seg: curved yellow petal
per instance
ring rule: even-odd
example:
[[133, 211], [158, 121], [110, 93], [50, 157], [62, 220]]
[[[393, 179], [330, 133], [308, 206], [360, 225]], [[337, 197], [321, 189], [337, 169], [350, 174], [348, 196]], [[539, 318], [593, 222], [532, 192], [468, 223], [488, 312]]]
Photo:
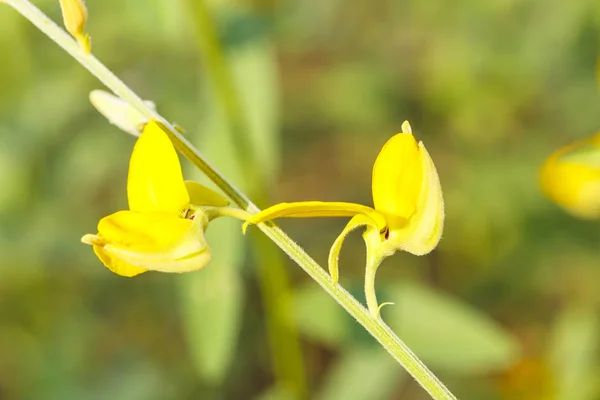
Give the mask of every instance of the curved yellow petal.
[[436, 247], [442, 235], [444, 216], [444, 206], [441, 186], [435, 166], [423, 144], [414, 140], [409, 123], [405, 122], [403, 126], [403, 133], [397, 134], [388, 141], [377, 158], [373, 172], [373, 195], [376, 210], [385, 213], [388, 222], [389, 232], [387, 240], [383, 242], [378, 252], [385, 256], [389, 255], [398, 250], [403, 250], [416, 255], [425, 255]]
[[304, 201], [306, 202], [280, 203], [268, 208], [252, 216], [244, 223], [243, 228], [244, 233], [249, 224], [255, 224], [281, 217], [292, 218], [333, 217], [351, 217], [359, 214], [363, 214], [372, 220], [374, 225], [382, 232], [387, 229], [385, 217], [380, 213], [370, 207], [354, 203], [338, 202]]
[[154, 212], [143, 213], [132, 211], [120, 211], [101, 219], [98, 225], [99, 236], [108, 243], [117, 243], [127, 247], [132, 247], [144, 251], [149, 251], [166, 248], [181, 238], [186, 232], [190, 230], [193, 221], [188, 219], [179, 218], [167, 213]]
[[591, 138], [578, 141], [559, 149], [548, 158], [543, 165], [540, 174], [540, 182], [542, 189], [546, 196], [574, 216], [585, 219], [595, 219], [600, 218], [600, 134]]
[[112, 255], [108, 252], [103, 247], [95, 245], [93, 249], [95, 253], [105, 266], [114, 273], [126, 277], [132, 277], [148, 271], [147, 269], [134, 266]]
[[105, 239], [98, 235], [87, 234], [82, 237], [81, 241], [84, 243], [92, 246], [95, 253], [105, 266], [113, 272], [119, 275], [127, 277], [132, 277], [147, 271], [147, 269], [134, 266], [117, 258], [112, 257], [109, 253], [104, 250], [104, 247], [107, 243]]
[[[343, 243], [348, 234], [357, 229], [363, 227], [372, 227], [372, 229], [378, 229], [378, 227], [373, 224], [373, 220], [363, 214], [359, 214], [354, 216], [348, 223], [332, 245], [330, 249], [328, 260], [328, 268], [332, 279], [334, 283], [337, 283], [339, 278], [339, 267], [338, 269], [339, 255]], [[370, 243], [366, 244], [370, 246]], [[379, 243], [375, 244], [379, 246]]]
[[423, 177], [418, 198], [418, 205], [416, 211], [405, 226], [397, 228], [390, 228], [389, 236], [385, 246], [394, 247], [409, 252], [415, 255], [423, 255], [432, 251], [438, 244], [442, 236], [444, 219], [444, 204], [441, 186], [439, 179], [434, 163], [422, 143], [419, 143], [419, 149], [422, 154], [422, 164], [421, 168]]
[[185, 185], [189, 195], [189, 204], [197, 206], [201, 206], [224, 207], [230, 204], [230, 202], [224, 196], [213, 190], [199, 183], [192, 181], [185, 181]]
[[410, 130], [410, 126], [405, 123], [403, 127], [403, 133], [396, 134], [384, 145], [375, 162], [372, 175], [372, 188], [374, 205], [376, 210], [389, 214], [400, 220], [406, 220], [412, 216], [418, 205], [419, 195], [423, 178], [421, 168], [422, 162], [419, 147]]
[[183, 219], [167, 213], [142, 213], [131, 211], [121, 211], [102, 219], [98, 226], [98, 235], [83, 241], [93, 244], [97, 255], [108, 268], [122, 275], [131, 274], [137, 271], [129, 267], [166, 272], [185, 272], [199, 269], [208, 264], [211, 258], [211, 252], [205, 241], [204, 232], [206, 221], [204, 214], [200, 211], [195, 214], [194, 220]]
[[189, 197], [184, 183], [180, 164], [175, 150], [168, 136], [155, 121], [150, 121], [144, 128], [140, 137], [136, 143], [130, 161], [127, 188], [129, 207], [132, 211], [147, 212], [163, 212], [179, 214], [189, 203]]

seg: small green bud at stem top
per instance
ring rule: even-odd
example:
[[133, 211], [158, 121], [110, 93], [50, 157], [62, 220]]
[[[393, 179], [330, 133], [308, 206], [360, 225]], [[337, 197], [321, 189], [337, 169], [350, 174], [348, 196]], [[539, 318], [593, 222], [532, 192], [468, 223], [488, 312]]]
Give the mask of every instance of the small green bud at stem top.
[[89, 54], [91, 50], [91, 45], [89, 36], [85, 32], [85, 25], [87, 21], [87, 10], [83, 0], [60, 0], [61, 8], [65, 27], [69, 33], [73, 36], [84, 50], [85, 52]]

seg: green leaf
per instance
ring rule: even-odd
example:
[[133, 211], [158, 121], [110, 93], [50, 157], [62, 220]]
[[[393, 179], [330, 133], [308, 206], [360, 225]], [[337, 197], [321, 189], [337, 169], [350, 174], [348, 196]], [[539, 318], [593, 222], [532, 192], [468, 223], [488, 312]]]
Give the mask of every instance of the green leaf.
[[[199, 49], [206, 61], [207, 74], [200, 91], [200, 100], [197, 109], [202, 110], [201, 121], [196, 132], [203, 138], [198, 147], [209, 159], [214, 161], [218, 169], [233, 182], [241, 182], [242, 188], [254, 190], [262, 185], [254, 179], [245, 179], [244, 169], [252, 170], [256, 163], [260, 177], [272, 181], [277, 171], [278, 155], [277, 127], [278, 121], [276, 73], [274, 52], [265, 39], [250, 41], [224, 52], [227, 68], [222, 68], [219, 64], [218, 43], [214, 43], [210, 26], [206, 24], [206, 11], [201, 3], [189, 1], [190, 8], [195, 19]], [[232, 240], [241, 241], [241, 224], [236, 222], [237, 229], [215, 240], [207, 238], [215, 256], [220, 256], [226, 252], [231, 257], [242, 254], [242, 244], [233, 246]], [[230, 72], [225, 69], [230, 70], [233, 81], [232, 87], [225, 83]], [[198, 361], [201, 365], [206, 363], [200, 359], [207, 348], [197, 354]], [[240, 140], [237, 134], [249, 135], [248, 141]], [[239, 155], [252, 151], [253, 157], [244, 158]], [[285, 272], [283, 265], [268, 265], [272, 269], [278, 268]], [[288, 343], [282, 340], [274, 344], [284, 348]], [[229, 335], [229, 346], [234, 348], [234, 337]], [[254, 165], [240, 165], [245, 160], [250, 160]], [[283, 292], [282, 287], [273, 287], [274, 292]], [[230, 264], [240, 264], [242, 260], [238, 259]], [[224, 340], [220, 336], [212, 340]], [[288, 364], [294, 361], [289, 357]]]
[[[212, 250], [212, 259], [207, 267], [195, 273], [182, 276], [181, 290], [183, 297], [184, 322], [192, 359], [200, 376], [208, 382], [217, 384], [223, 381], [234, 359], [242, 315], [243, 284], [240, 272], [245, 244], [241, 231], [241, 222], [227, 218], [212, 221], [206, 233], [207, 241]], [[212, 160], [222, 160], [217, 167], [235, 182], [241, 179], [240, 168], [234, 156], [230, 135], [217, 108], [209, 103], [206, 110], [213, 111], [199, 124], [198, 129], [190, 132], [187, 136], [194, 140], [194, 134], [202, 138], [199, 148]], [[185, 177], [211, 185], [203, 174], [187, 165]], [[202, 135], [208, 131], [211, 135]]]
[[597, 399], [600, 394], [600, 381], [597, 367], [598, 338], [600, 334], [600, 323], [596, 309], [576, 306], [570, 306], [562, 310], [552, 330], [552, 337], [549, 345], [551, 362], [556, 380], [558, 400], [588, 400]]
[[238, 267], [243, 253], [239, 221], [222, 219], [212, 222], [206, 234], [207, 240], [213, 252], [213, 260], [202, 270], [179, 277], [182, 300], [183, 321], [192, 360], [200, 376], [210, 383], [217, 384], [223, 381], [233, 361], [235, 355], [241, 317], [242, 285]]
[[453, 373], [485, 373], [505, 369], [515, 361], [518, 355], [518, 347], [514, 338], [488, 316], [459, 300], [414, 283], [393, 286], [389, 292], [391, 296], [388, 300], [396, 304], [383, 308], [382, 314], [400, 338], [430, 367], [448, 370]]
[[408, 376], [389, 354], [382, 349], [373, 347], [346, 349], [328, 375], [316, 398], [320, 400], [340, 399], [349, 400], [377, 400], [389, 399], [391, 394], [405, 381]]
[[[27, 22], [22, 18], [15, 18], [11, 13], [3, 12], [0, 15], [0, 46], [5, 54], [11, 54], [0, 64], [0, 75], [2, 78], [2, 93], [0, 96], [0, 113], [5, 120], [6, 115], [10, 115], [7, 111], [15, 111], [20, 102], [15, 101], [24, 89], [28, 89], [33, 85], [35, 70], [33, 67], [37, 58], [28, 40], [34, 41], [27, 34]], [[49, 79], [48, 75], [44, 75], [44, 80]]]
[[227, 57], [236, 86], [241, 108], [244, 112], [244, 117], [248, 127], [249, 143], [252, 147], [255, 160], [259, 162], [260, 172], [265, 182], [272, 182], [278, 173], [280, 160], [279, 151], [280, 147], [279, 130], [279, 97], [278, 76], [275, 55], [273, 47], [269, 41], [265, 39], [249, 41], [230, 50]]
[[338, 346], [347, 335], [349, 318], [342, 309], [332, 298], [312, 281], [295, 291], [295, 312], [296, 322], [301, 333], [315, 340], [332, 347]]
[[255, 398], [255, 400], [295, 400], [297, 397], [288, 389], [279, 385], [274, 385], [268, 389]]

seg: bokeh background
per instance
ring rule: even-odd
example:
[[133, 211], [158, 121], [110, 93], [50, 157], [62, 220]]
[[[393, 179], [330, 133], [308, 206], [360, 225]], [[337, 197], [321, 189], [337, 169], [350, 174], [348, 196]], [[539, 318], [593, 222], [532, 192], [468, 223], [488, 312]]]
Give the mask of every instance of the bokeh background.
[[[600, 399], [600, 260], [598, 223], [573, 219], [542, 196], [537, 179], [540, 164], [554, 149], [595, 132], [600, 124], [600, 100], [595, 68], [600, 43], [600, 5], [599, 1], [471, 0], [353, 0], [87, 0], [93, 53], [144, 98], [154, 101], [160, 114], [184, 127], [187, 137], [222, 171], [263, 207], [276, 202], [317, 199], [370, 203], [371, 165], [384, 142], [408, 119], [436, 162], [444, 191], [447, 216], [443, 240], [435, 253], [421, 258], [401, 253], [385, 261], [378, 274], [379, 299], [397, 303], [384, 309], [383, 317], [460, 399], [587, 400]], [[150, 272], [131, 280], [111, 274], [79, 239], [94, 231], [99, 218], [126, 207], [125, 188], [128, 160], [135, 139], [112, 126], [88, 104], [88, 93], [103, 86], [68, 55], [8, 6], [0, 6], [0, 320], [0, 399], [344, 399], [348, 400], [427, 399], [425, 392], [348, 316], [306, 274], [255, 231], [242, 238], [239, 221], [216, 221], [207, 232], [216, 260], [199, 272], [178, 276]], [[342, 219], [282, 220], [281, 226], [324, 266], [329, 246], [346, 222]], [[343, 248], [340, 281], [361, 300], [364, 248], [359, 234], [354, 234]], [[58, 0], [37, 0], [36, 5], [60, 23]], [[201, 180], [203, 175], [182, 159], [186, 177]]]

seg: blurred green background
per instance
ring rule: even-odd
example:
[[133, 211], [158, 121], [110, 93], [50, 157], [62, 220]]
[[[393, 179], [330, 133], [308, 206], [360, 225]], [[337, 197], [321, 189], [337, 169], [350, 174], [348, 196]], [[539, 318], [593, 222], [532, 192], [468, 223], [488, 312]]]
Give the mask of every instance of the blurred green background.
[[[470, 0], [306, 1], [272, 0], [88, 0], [93, 53], [144, 98], [155, 102], [160, 113], [185, 128], [187, 136], [216, 166], [264, 207], [279, 201], [334, 200], [370, 204], [370, 169], [381, 147], [407, 118], [435, 161], [444, 190], [447, 216], [443, 240], [436, 252], [422, 258], [401, 253], [385, 261], [378, 274], [379, 299], [397, 303], [384, 309], [383, 317], [460, 399], [600, 399], [600, 260], [598, 223], [574, 220], [541, 196], [537, 181], [539, 166], [553, 149], [596, 132], [600, 123], [600, 101], [595, 69], [600, 39], [600, 5], [599, 1]], [[216, 221], [207, 234], [216, 258], [202, 271], [179, 276], [151, 272], [130, 280], [111, 274], [78, 238], [94, 231], [99, 218], [126, 207], [125, 184], [133, 138], [110, 125], [87, 101], [88, 92], [103, 85], [8, 6], [0, 6], [0, 337], [0, 399], [347, 399], [351, 400], [424, 399], [429, 398], [379, 346], [298, 267], [254, 231], [242, 238], [238, 221]], [[282, 220], [280, 225], [324, 266], [328, 249], [346, 222], [342, 219]], [[345, 245], [341, 259], [341, 283], [362, 300], [364, 244], [357, 233]], [[41, 0], [34, 2], [58, 23], [61, 19], [58, 0]], [[182, 159], [187, 178], [201, 179], [201, 174]]]

